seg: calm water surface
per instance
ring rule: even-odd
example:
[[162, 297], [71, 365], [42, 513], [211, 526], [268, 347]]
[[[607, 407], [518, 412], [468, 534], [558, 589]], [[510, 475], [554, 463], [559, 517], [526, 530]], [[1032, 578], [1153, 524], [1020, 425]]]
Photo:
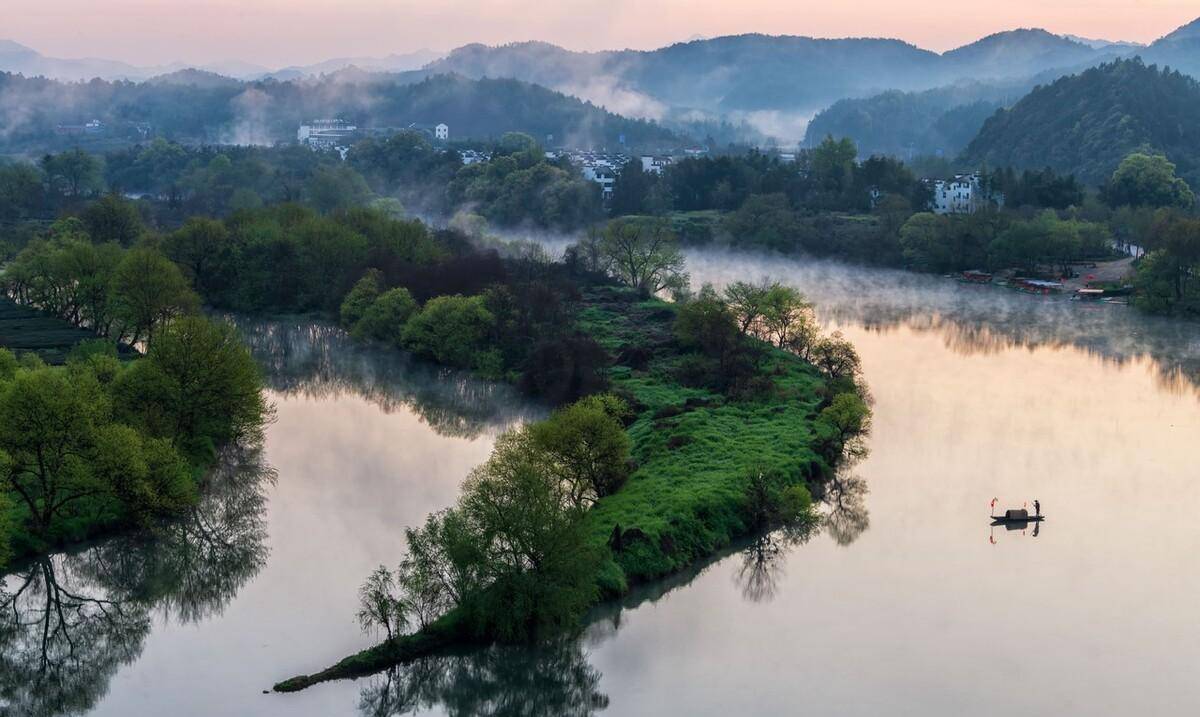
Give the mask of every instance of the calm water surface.
[[[715, 253], [690, 258], [694, 284], [769, 276], [799, 285], [818, 305], [822, 320], [858, 345], [876, 406], [870, 456], [844, 473], [829, 500], [827, 525], [811, 536], [778, 536], [733, 548], [704, 566], [598, 611], [584, 637], [534, 651], [494, 650], [427, 661], [366, 679], [322, 685], [292, 696], [260, 694], [279, 678], [315, 670], [371, 642], [353, 624], [355, 588], [373, 566], [398, 560], [402, 528], [451, 503], [465, 474], [486, 456], [497, 432], [542, 413], [507, 390], [350, 345], [337, 331], [302, 323], [243, 323], [243, 329], [268, 371], [278, 414], [261, 452], [232, 457], [196, 515], [161, 536], [112, 541], [31, 567], [5, 580], [10, 595], [29, 583], [15, 603], [22, 627], [0, 631], [0, 680], [12, 714], [180, 715], [651, 714], [1174, 714], [1199, 710], [1200, 572], [1193, 568], [1200, 532], [1194, 516], [1200, 496], [1200, 326], [1148, 320], [1121, 306], [1083, 306], [917, 276]], [[1009, 507], [1040, 499], [1048, 519], [1037, 533], [988, 527], [988, 504], [994, 496]], [[75, 651], [40, 637], [49, 604], [65, 604]], [[31, 691], [44, 651], [69, 679]]]

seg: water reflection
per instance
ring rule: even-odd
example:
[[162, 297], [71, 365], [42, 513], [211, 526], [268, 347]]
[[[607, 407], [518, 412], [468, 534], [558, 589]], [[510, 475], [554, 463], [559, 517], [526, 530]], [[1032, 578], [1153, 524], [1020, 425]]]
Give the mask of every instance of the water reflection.
[[1200, 391], [1200, 324], [1149, 316], [1126, 306], [1072, 302], [1062, 297], [1033, 297], [995, 287], [965, 285], [940, 277], [901, 271], [849, 266], [834, 261], [724, 252], [689, 252], [688, 263], [693, 282], [721, 286], [731, 282], [769, 277], [798, 287], [814, 302], [822, 320], [836, 324], [861, 326], [873, 332], [886, 333], [900, 327], [943, 335], [945, 346], [962, 355], [988, 355], [1019, 348], [1074, 347], [1118, 365], [1143, 359], [1152, 362], [1160, 387], [1173, 392]]
[[520, 647], [494, 647], [467, 654], [422, 659], [372, 677], [360, 694], [359, 713], [371, 717], [388, 717], [440, 706], [450, 716], [507, 715], [527, 717], [554, 716], [582, 717], [595, 714], [608, 706], [609, 698], [599, 691], [600, 673], [589, 664], [581, 642], [576, 639], [564, 638], [538, 648]]
[[263, 365], [268, 387], [286, 397], [299, 396], [316, 400], [331, 400], [347, 394], [363, 397], [389, 413], [411, 409], [441, 435], [472, 438], [488, 431], [501, 431], [525, 419], [528, 408], [510, 385], [474, 379], [469, 373], [436, 367], [395, 349], [365, 345], [335, 326], [303, 320], [261, 320], [233, 315], [228, 319], [237, 326], [255, 358]]
[[139, 658], [157, 610], [164, 618], [190, 623], [221, 612], [240, 588], [261, 569], [266, 560], [265, 489], [274, 479], [274, 472], [263, 462], [260, 449], [228, 450], [213, 473], [198, 505], [184, 518], [160, 530], [111, 539], [74, 552], [57, 554], [33, 561], [5, 578], [0, 586], [0, 715], [75, 715], [91, 710], [105, 694], [118, 668]]

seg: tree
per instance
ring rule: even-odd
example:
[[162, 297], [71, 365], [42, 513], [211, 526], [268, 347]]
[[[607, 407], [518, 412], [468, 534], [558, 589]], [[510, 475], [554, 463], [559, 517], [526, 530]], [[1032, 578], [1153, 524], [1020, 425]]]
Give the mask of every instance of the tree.
[[191, 450], [211, 451], [213, 447], [227, 442], [256, 438], [271, 415], [261, 391], [262, 381], [258, 366], [242, 343], [236, 329], [225, 321], [213, 321], [197, 315], [176, 320], [156, 337], [145, 360], [169, 381], [168, 405], [161, 407], [172, 422], [171, 437]]
[[119, 463], [107, 455], [98, 455], [96, 439], [99, 428], [110, 419], [110, 403], [94, 378], [81, 373], [73, 382], [60, 370], [43, 368], [20, 372], [0, 389], [0, 472], [8, 489], [26, 508], [34, 529], [40, 535], [47, 535], [60, 515], [82, 502], [103, 496], [110, 490], [105, 475], [96, 461], [100, 457], [108, 468]]
[[870, 431], [871, 409], [856, 392], [844, 392], [836, 395], [830, 404], [820, 412], [819, 419], [833, 429], [833, 440], [830, 445], [829, 458], [849, 453], [851, 456], [862, 455], [865, 451], [865, 447], [854, 440]]
[[132, 345], [144, 340], [152, 342], [156, 331], [171, 320], [198, 309], [199, 300], [190, 288], [179, 267], [150, 247], [135, 247], [127, 252], [116, 270], [113, 285], [113, 292], [118, 314], [125, 324], [123, 332]]
[[762, 309], [762, 320], [763, 338], [774, 342], [777, 347], [789, 349], [806, 357], [818, 336], [818, 328], [812, 306], [799, 291], [791, 287], [775, 283], [769, 289], [763, 298]]
[[363, 316], [370, 305], [380, 295], [382, 288], [382, 273], [377, 269], [369, 269], [365, 275], [354, 285], [344, 298], [340, 307], [339, 316], [342, 327], [349, 329], [354, 327]]
[[772, 285], [765, 281], [760, 284], [755, 284], [743, 281], [738, 281], [726, 287], [724, 294], [726, 304], [736, 317], [741, 335], [756, 334], [757, 325], [761, 321], [765, 307], [766, 297]]
[[695, 348], [718, 360], [723, 368], [731, 354], [737, 349], [741, 335], [735, 316], [728, 305], [719, 298], [710, 286], [705, 285], [695, 298], [681, 305], [676, 316], [674, 328], [676, 337], [686, 348]]
[[684, 271], [685, 261], [676, 238], [664, 220], [617, 219], [607, 225], [602, 246], [602, 251], [611, 271], [617, 279], [648, 296], [667, 289], [681, 290], [687, 287], [688, 277]]
[[323, 214], [365, 204], [372, 196], [370, 188], [361, 175], [349, 166], [341, 165], [334, 166], [320, 165], [310, 176], [305, 186], [305, 194], [310, 204]]
[[362, 629], [369, 632], [380, 627], [384, 629], [387, 642], [391, 642], [408, 623], [407, 610], [403, 602], [395, 594], [396, 581], [390, 570], [382, 565], [371, 573], [359, 590], [360, 606], [357, 617]]
[[233, 248], [229, 232], [223, 223], [209, 218], [194, 217], [187, 220], [182, 228], [168, 235], [163, 242], [163, 252], [172, 260], [181, 266], [194, 286], [207, 300], [219, 290], [225, 289], [225, 279], [222, 275], [228, 266]]
[[829, 336], [821, 339], [813, 346], [810, 359], [830, 381], [836, 382], [842, 379], [855, 379], [861, 370], [861, 361], [852, 343], [844, 338], [840, 332], [835, 332]]
[[628, 412], [628, 406], [620, 399], [610, 395], [599, 395], [585, 398], [557, 411], [547, 419], [532, 426], [530, 430], [533, 443], [544, 455], [544, 463], [564, 485], [571, 505], [585, 507], [606, 496], [614, 494], [625, 482], [629, 471], [630, 441], [620, 421]]
[[55, 155], [46, 155], [42, 160], [41, 165], [55, 190], [64, 193], [67, 197], [76, 198], [101, 190], [103, 184], [102, 172], [103, 161], [77, 148]]
[[81, 212], [80, 217], [93, 242], [100, 243], [113, 242], [126, 247], [134, 244], [145, 230], [140, 213], [135, 205], [116, 194], [109, 193], [89, 205]]
[[795, 248], [801, 230], [797, 217], [784, 193], [775, 193], [766, 195], [753, 194], [747, 197], [737, 210], [725, 216], [722, 222], [722, 229], [732, 237], [735, 244], [755, 246], [778, 251], [785, 251]]
[[472, 613], [479, 628], [500, 640], [519, 641], [574, 625], [596, 596], [595, 571], [599, 557], [589, 541], [583, 523], [584, 510], [574, 505], [564, 484], [541, 462], [541, 456], [527, 431], [518, 430], [500, 436], [489, 460], [474, 470], [465, 483], [458, 507], [477, 542], [481, 570], [491, 584], [477, 595]]
[[1175, 174], [1175, 165], [1164, 156], [1136, 152], [1127, 156], [1113, 173], [1103, 190], [1103, 195], [1108, 204], [1113, 207], [1132, 206], [1191, 208], [1195, 201], [1195, 196], [1186, 182]]
[[420, 307], [407, 289], [398, 286], [381, 294], [367, 307], [360, 320], [354, 325], [353, 333], [356, 338], [366, 338], [400, 346], [407, 322], [420, 311]]
[[405, 326], [402, 335], [402, 345], [414, 353], [445, 365], [467, 368], [474, 366], [478, 354], [483, 350], [485, 341], [495, 324], [495, 316], [486, 308], [482, 296], [466, 297], [459, 295], [432, 298], [420, 312], [411, 318]]

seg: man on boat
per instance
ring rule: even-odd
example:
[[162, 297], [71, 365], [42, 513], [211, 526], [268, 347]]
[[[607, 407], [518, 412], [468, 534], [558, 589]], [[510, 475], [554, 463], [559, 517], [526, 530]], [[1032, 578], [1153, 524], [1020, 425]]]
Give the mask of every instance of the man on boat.
[[1040, 517], [1041, 514], [1040, 509], [1040, 502], [1036, 499], [1033, 501], [1035, 509], [1035, 517]]

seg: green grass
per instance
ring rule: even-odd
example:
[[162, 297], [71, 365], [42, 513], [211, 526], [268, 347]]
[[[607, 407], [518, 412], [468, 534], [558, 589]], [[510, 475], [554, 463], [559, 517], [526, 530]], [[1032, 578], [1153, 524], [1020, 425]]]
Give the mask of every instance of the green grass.
[[[642, 409], [629, 429], [638, 468], [620, 492], [599, 502], [587, 517], [594, 540], [607, 546], [615, 526], [635, 537], [613, 553], [625, 580], [604, 579], [606, 585], [635, 583], [674, 572], [719, 549], [750, 530], [745, 515], [746, 479], [758, 470], [783, 472], [800, 484], [824, 470], [824, 464], [811, 447], [814, 442], [814, 422], [821, 380], [812, 368], [789, 353], [772, 351], [763, 370], [773, 376], [774, 390], [749, 400], [735, 401], [705, 389], [685, 387], [675, 379], [672, 370], [680, 355], [672, 336], [675, 306], [661, 301], [639, 301], [632, 292], [612, 287], [597, 287], [586, 291], [579, 325], [619, 358], [609, 375], [615, 390], [634, 397]], [[650, 359], [638, 368], [620, 364], [620, 357], [634, 347], [649, 351]]]

